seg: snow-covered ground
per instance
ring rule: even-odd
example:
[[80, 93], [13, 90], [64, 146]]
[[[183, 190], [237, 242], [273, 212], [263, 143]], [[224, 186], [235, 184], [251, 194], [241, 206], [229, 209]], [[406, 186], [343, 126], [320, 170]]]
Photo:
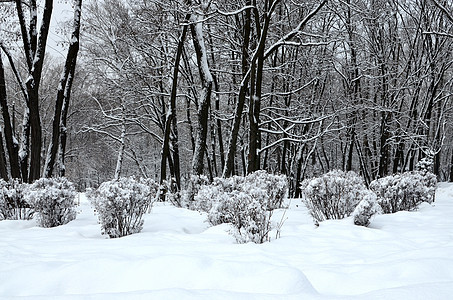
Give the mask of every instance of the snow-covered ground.
[[418, 211], [376, 216], [369, 228], [353, 226], [350, 219], [324, 222], [316, 228], [300, 200], [292, 199], [289, 210], [275, 214], [275, 221], [285, 220], [281, 232], [281, 238], [265, 244], [236, 244], [234, 238], [227, 234], [228, 226], [224, 225], [208, 228], [203, 214], [159, 203], [155, 205], [151, 214], [146, 216], [144, 229], [141, 233], [118, 239], [107, 239], [100, 234], [100, 228], [89, 204], [81, 195], [80, 213], [75, 220], [66, 225], [50, 229], [36, 227], [35, 221], [0, 221], [0, 299], [36, 299], [413, 299], [453, 299], [453, 184], [439, 184], [435, 205], [422, 205]]

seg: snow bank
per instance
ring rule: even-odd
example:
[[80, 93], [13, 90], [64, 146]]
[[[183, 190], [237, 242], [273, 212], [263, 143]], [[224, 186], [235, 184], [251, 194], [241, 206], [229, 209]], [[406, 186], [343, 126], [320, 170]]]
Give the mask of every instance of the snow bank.
[[319, 227], [314, 226], [310, 216], [300, 200], [292, 199], [288, 210], [279, 210], [273, 215], [276, 221], [284, 220], [280, 239], [260, 245], [250, 243], [241, 245], [235, 243], [234, 238], [228, 235], [226, 224], [208, 228], [205, 214], [178, 208], [165, 204], [156, 204], [151, 214], [146, 216], [144, 228], [141, 233], [117, 239], [107, 239], [100, 234], [100, 226], [90, 206], [82, 194], [77, 219], [63, 226], [49, 229], [36, 227], [36, 221], [0, 221], [0, 299], [20, 297], [31, 299], [242, 299], [449, 299], [453, 292], [453, 185], [440, 183], [435, 204], [422, 205], [418, 211], [375, 216], [369, 228], [353, 226], [351, 218], [321, 222]]

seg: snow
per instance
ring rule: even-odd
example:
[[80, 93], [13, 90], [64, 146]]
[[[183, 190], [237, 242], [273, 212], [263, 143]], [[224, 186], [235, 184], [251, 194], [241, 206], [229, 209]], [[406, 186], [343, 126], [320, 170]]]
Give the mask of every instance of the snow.
[[197, 18], [193, 16], [192, 18], [192, 22], [197, 22], [194, 27], [195, 27], [196, 38], [198, 41], [199, 45], [201, 49], [200, 49], [202, 56], [200, 60], [201, 66], [202, 71], [205, 77], [207, 82], [213, 82], [213, 78], [208, 65], [207, 52], [204, 41], [203, 32], [203, 24], [201, 21], [201, 17]]
[[453, 184], [441, 183], [433, 205], [422, 204], [418, 211], [375, 216], [369, 227], [353, 226], [352, 218], [321, 222], [319, 227], [314, 226], [307, 210], [299, 199], [291, 199], [288, 211], [280, 210], [273, 215], [276, 221], [284, 220], [280, 238], [264, 244], [236, 244], [234, 238], [228, 234], [229, 226], [224, 224], [209, 228], [204, 214], [179, 208], [163, 203], [157, 203], [146, 217], [143, 232], [118, 239], [108, 239], [101, 235], [100, 225], [83, 193], [78, 198], [80, 212], [75, 220], [65, 225], [53, 228], [36, 227], [36, 221], [0, 221], [0, 299], [143, 299], [451, 299], [453, 290]]

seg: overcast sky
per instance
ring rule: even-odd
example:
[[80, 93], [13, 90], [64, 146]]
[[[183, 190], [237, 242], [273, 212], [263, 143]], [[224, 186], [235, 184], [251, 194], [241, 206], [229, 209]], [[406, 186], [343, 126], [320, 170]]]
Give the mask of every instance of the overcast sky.
[[47, 49], [48, 53], [58, 58], [63, 58], [67, 55], [65, 49], [61, 46], [61, 42], [66, 39], [61, 32], [62, 23], [72, 18], [73, 14], [73, 10], [70, 3], [72, 1], [66, 1], [54, 0], [53, 15], [52, 14], [50, 33], [49, 33]]

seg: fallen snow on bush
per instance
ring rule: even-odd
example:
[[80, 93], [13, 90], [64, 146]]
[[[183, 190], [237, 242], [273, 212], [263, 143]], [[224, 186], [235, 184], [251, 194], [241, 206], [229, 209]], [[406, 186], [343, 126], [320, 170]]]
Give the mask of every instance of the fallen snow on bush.
[[229, 225], [223, 224], [208, 228], [205, 214], [160, 203], [154, 205], [151, 215], [145, 215], [143, 232], [118, 239], [108, 239], [100, 234], [100, 226], [87, 200], [80, 194], [81, 212], [76, 219], [65, 225], [49, 229], [36, 227], [36, 220], [29, 221], [7, 220], [0, 222], [0, 298], [9, 299], [91, 299], [329, 299], [451, 299], [453, 292], [453, 184], [441, 184], [436, 194], [436, 201], [431, 205], [423, 202], [417, 211], [403, 211], [388, 215], [376, 215], [369, 227], [353, 226], [352, 217], [341, 220], [328, 220], [315, 227], [307, 210], [300, 200], [291, 200], [288, 210], [276, 210], [273, 217], [276, 222], [285, 219], [279, 239], [263, 244], [236, 244], [234, 237], [228, 235]]

